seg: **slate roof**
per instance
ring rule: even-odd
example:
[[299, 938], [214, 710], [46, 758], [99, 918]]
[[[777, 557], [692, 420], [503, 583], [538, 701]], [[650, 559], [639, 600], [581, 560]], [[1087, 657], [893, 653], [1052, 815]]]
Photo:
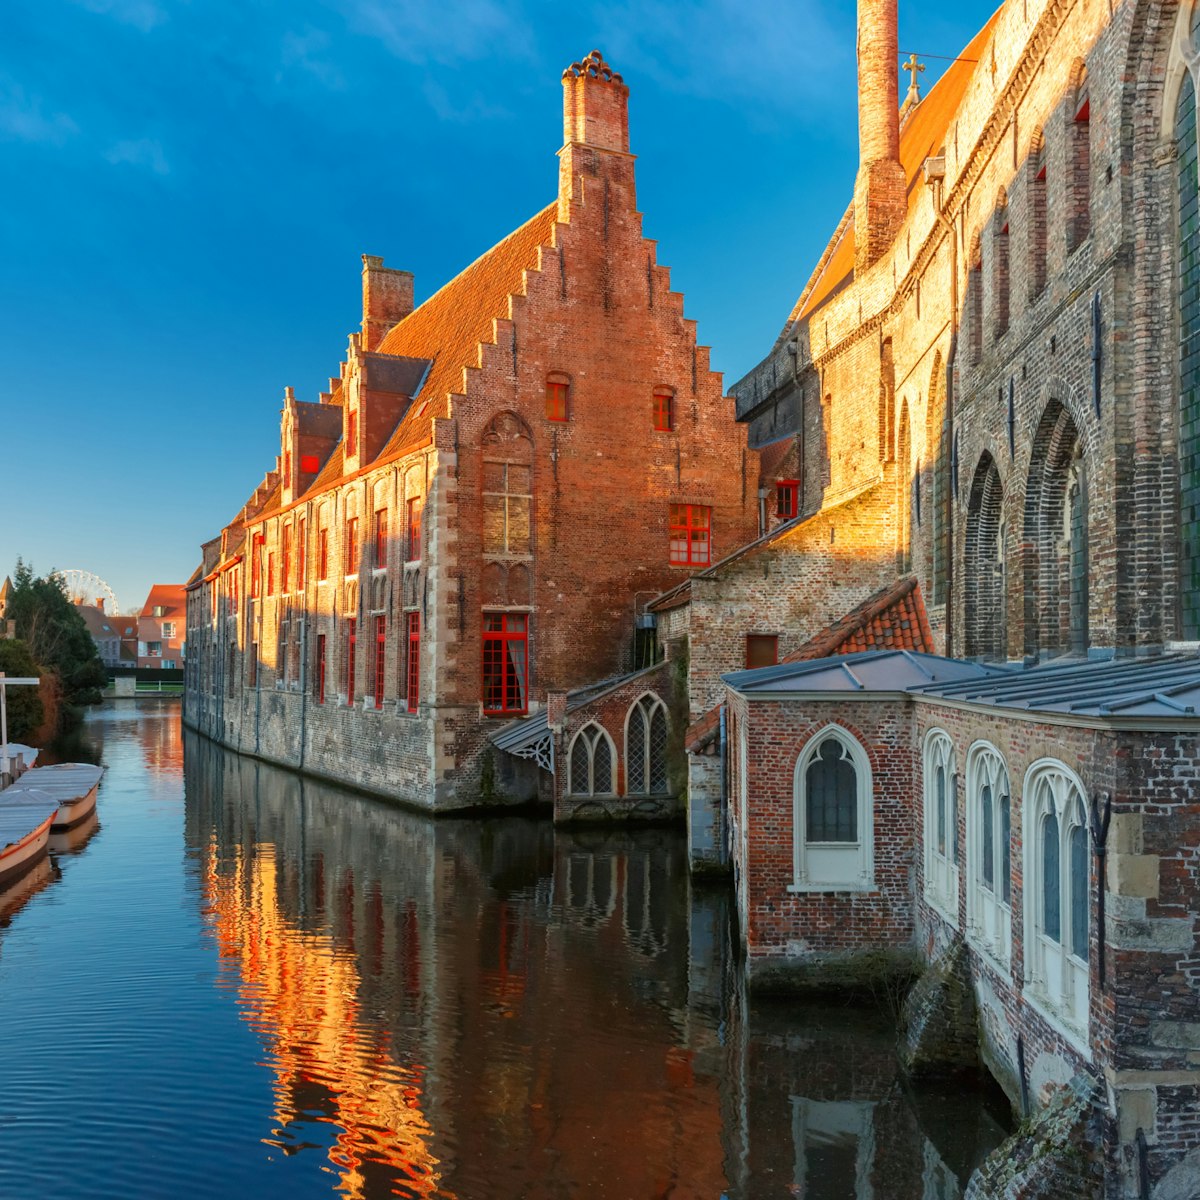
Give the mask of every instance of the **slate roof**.
[[935, 649], [933, 637], [917, 579], [911, 576], [902, 578], [868, 598], [782, 661], [786, 663], [816, 659], [868, 650], [903, 649], [932, 653]]
[[75, 609], [80, 615], [94, 640], [105, 638], [116, 638], [120, 637], [115, 620], [110, 620], [110, 616], [93, 605], [74, 605]]
[[914, 689], [931, 695], [998, 707], [1103, 718], [1147, 718], [1173, 722], [1183, 718], [1200, 718], [1200, 654], [1180, 654], [1138, 658], [1122, 658], [1105, 661], [1055, 661], [1020, 671], [984, 678], [934, 682]]
[[824, 693], [904, 692], [924, 685], [983, 679], [993, 676], [1012, 674], [1012, 668], [948, 658], [928, 653], [903, 650], [872, 651], [787, 663], [723, 675], [722, 679], [730, 688], [744, 695], [767, 694], [774, 695]]

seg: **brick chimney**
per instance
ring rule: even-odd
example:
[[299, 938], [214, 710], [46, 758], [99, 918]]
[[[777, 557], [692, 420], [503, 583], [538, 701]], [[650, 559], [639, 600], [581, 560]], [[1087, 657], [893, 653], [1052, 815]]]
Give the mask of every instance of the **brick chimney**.
[[891, 246], [907, 213], [906, 180], [899, 158], [898, 41], [897, 0], [858, 0], [858, 24], [857, 43], [860, 163], [855, 186], [855, 273], [863, 272]]
[[583, 199], [582, 178], [592, 176], [628, 189], [627, 200], [632, 201], [633, 174], [628, 131], [628, 89], [621, 76], [610, 68], [597, 49], [582, 60], [572, 64], [562, 73], [564, 145], [560, 153], [559, 220], [569, 220], [571, 199]]
[[414, 310], [414, 280], [411, 272], [384, 267], [382, 257], [363, 254], [362, 259], [362, 348], [367, 351], [374, 351], [391, 328]]

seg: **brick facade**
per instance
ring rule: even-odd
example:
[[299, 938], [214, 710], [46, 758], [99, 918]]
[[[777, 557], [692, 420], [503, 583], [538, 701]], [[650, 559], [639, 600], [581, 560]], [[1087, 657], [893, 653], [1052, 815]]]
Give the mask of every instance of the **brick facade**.
[[[316, 405], [285, 397], [280, 457], [243, 511], [205, 550], [204, 564], [188, 595], [191, 639], [186, 720], [226, 745], [431, 809], [477, 805], [483, 786], [493, 802], [530, 799], [539, 785], [526, 767], [485, 748], [496, 725], [540, 708], [546, 697], [633, 667], [634, 616], [645, 601], [757, 533], [757, 461], [714, 372], [637, 212], [624, 83], [595, 54], [564, 73], [564, 132], [557, 200], [414, 310], [411, 277], [364, 256], [362, 331], [351, 337], [348, 357]], [[484, 693], [485, 637], [493, 626], [517, 638], [488, 640], [508, 693]], [[419, 626], [419, 663], [412, 671], [407, 656], [414, 619]], [[709, 532], [680, 536], [672, 526], [707, 520]]]

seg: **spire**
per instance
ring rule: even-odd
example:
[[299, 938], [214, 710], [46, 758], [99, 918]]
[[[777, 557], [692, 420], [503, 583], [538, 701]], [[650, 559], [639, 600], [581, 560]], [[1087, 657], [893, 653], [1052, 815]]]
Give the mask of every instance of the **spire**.
[[912, 53], [907, 61], [902, 66], [902, 70], [910, 72], [910, 82], [904, 105], [909, 108], [919, 102], [921, 98], [918, 81], [918, 75], [926, 70], [925, 66], [918, 61], [916, 54]]

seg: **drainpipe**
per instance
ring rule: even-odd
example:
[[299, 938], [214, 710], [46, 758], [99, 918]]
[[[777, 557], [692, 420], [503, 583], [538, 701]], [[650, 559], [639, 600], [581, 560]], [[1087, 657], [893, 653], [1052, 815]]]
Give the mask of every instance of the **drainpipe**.
[[760, 537], [765, 534], [767, 527], [767, 490], [765, 486], [760, 485], [758, 492], [758, 522], [759, 528], [758, 532]]
[[[729, 824], [727, 820], [728, 794], [728, 758], [727, 713], [726, 705], [722, 704], [719, 711], [719, 749], [721, 780], [720, 809], [717, 833], [717, 850], [724, 848], [726, 862], [730, 857], [730, 849], [727, 843]], [[724, 862], [718, 865], [725, 866]]]
[[308, 642], [308, 634], [309, 618], [306, 611], [301, 627], [300, 664], [299, 676], [301, 699], [298, 769], [303, 770], [305, 760], [306, 738], [306, 722], [308, 691], [307, 684]]
[[[951, 291], [950, 346], [946, 365], [945, 422], [948, 437], [953, 437], [954, 419], [954, 401], [953, 374], [956, 361], [959, 326], [959, 310], [956, 230], [954, 224], [943, 212], [943, 196], [945, 165], [944, 156], [926, 159], [924, 168], [926, 184], [934, 188], [933, 205], [935, 217], [949, 238], [951, 261]], [[953, 615], [954, 553], [953, 505], [954, 486], [947, 486], [943, 497], [945, 534], [947, 541], [945, 560], [946, 580], [946, 609], [945, 618], [946, 656], [951, 657], [953, 653], [954, 619]], [[949, 456], [949, 446], [944, 451]]]

